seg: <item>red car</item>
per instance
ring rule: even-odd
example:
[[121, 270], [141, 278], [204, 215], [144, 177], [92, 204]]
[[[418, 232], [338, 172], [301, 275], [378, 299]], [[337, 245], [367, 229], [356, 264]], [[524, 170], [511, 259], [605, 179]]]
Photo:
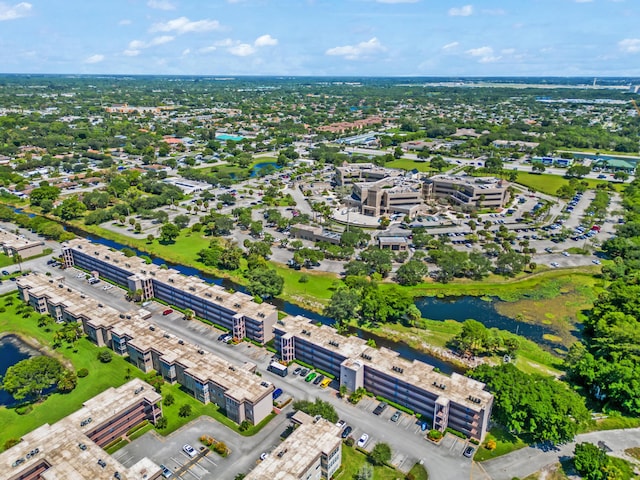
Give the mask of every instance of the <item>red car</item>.
[[163, 315], [165, 316], [170, 314], [174, 312], [173, 311], [172, 309], [167, 309], [163, 311]]

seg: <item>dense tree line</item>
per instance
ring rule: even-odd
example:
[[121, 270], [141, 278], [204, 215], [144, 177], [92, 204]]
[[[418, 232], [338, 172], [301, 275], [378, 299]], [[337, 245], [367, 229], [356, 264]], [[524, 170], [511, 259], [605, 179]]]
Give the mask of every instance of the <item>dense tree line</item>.
[[566, 360], [569, 378], [586, 389], [592, 398], [600, 400], [604, 405], [635, 415], [640, 414], [640, 212], [640, 183], [636, 179], [624, 192], [625, 223], [618, 228], [617, 235], [603, 243], [603, 249], [615, 262], [603, 268], [603, 276], [610, 283], [594, 303], [594, 307], [584, 321], [584, 340], [572, 345]]

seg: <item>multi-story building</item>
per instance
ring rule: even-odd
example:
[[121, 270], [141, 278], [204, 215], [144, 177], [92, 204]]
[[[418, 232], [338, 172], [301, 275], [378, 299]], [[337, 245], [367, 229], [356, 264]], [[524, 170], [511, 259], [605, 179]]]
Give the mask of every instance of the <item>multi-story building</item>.
[[301, 480], [313, 480], [330, 479], [341, 465], [341, 453], [342, 442], [340, 436], [340, 428], [323, 418], [316, 419], [311, 418], [296, 428], [292, 434], [246, 476], [245, 480]]
[[424, 198], [431, 201], [440, 198], [444, 198], [456, 205], [473, 209], [480, 208], [503, 208], [509, 199], [508, 183], [503, 180], [492, 177], [475, 177], [464, 175], [436, 175], [426, 180], [424, 186]]
[[196, 315], [230, 330], [235, 338], [242, 339], [246, 337], [260, 343], [266, 343], [273, 337], [272, 328], [277, 318], [277, 308], [267, 303], [256, 303], [251, 296], [240, 292], [229, 292], [219, 286], [208, 283], [198, 277], [184, 275], [173, 269], [165, 269], [153, 264], [149, 264], [137, 257], [127, 257], [122, 253], [84, 239], [78, 238], [64, 244], [62, 250], [65, 267], [78, 266], [134, 291], [140, 292], [143, 299], [155, 298], [180, 308], [193, 310]]
[[307, 318], [291, 316], [277, 322], [274, 328], [276, 349], [284, 361], [301, 360], [336, 376], [349, 392], [361, 387], [371, 392], [433, 419], [433, 428], [442, 431], [449, 427], [482, 441], [487, 431], [494, 396], [484, 390], [485, 384], [455, 373], [450, 376], [434, 371], [433, 366], [415, 360], [411, 361], [401, 358], [398, 353], [384, 348], [379, 349], [368, 346], [365, 340], [355, 337], [344, 337], [328, 326], [315, 326]]
[[148, 384], [139, 379], [135, 379], [117, 388], [111, 388], [84, 403], [82, 408], [52, 425], [46, 424], [23, 436], [18, 444], [0, 453], [0, 471], [3, 479], [10, 480], [63, 479], [88, 480], [153, 480], [161, 477], [161, 468], [148, 458], [144, 458], [128, 468], [101, 448], [127, 433], [130, 429], [146, 420], [153, 423], [162, 415], [161, 396]]
[[336, 168], [335, 178], [337, 185], [342, 186], [364, 181], [373, 182], [391, 177], [400, 177], [405, 175], [402, 170], [386, 168], [370, 163], [350, 163]]
[[2, 229], [0, 229], [0, 247], [5, 255], [12, 257], [13, 255], [18, 254], [23, 260], [37, 255], [41, 255], [44, 251], [44, 241], [35, 241], [29, 240], [24, 237]]
[[156, 371], [169, 383], [179, 383], [192, 395], [203, 403], [213, 402], [225, 410], [228, 417], [239, 424], [246, 420], [255, 425], [271, 414], [273, 385], [263, 381], [251, 372], [249, 366], [240, 367], [166, 332], [162, 331], [143, 319], [137, 311], [122, 313], [64, 285], [58, 281], [38, 274], [31, 274], [18, 279], [18, 288], [23, 299], [41, 313], [52, 312], [63, 321], [80, 321], [87, 336], [99, 346], [108, 346], [120, 355], [129, 357], [130, 362], [145, 372]]

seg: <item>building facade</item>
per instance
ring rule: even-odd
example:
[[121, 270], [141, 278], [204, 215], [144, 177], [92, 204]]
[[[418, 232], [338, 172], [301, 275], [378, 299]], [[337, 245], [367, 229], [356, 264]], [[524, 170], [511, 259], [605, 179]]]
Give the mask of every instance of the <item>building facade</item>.
[[351, 392], [361, 387], [374, 394], [385, 398], [431, 418], [435, 429], [443, 432], [448, 426], [481, 442], [487, 431], [494, 397], [484, 389], [485, 384], [455, 373], [450, 377], [435, 371], [432, 366], [416, 360], [412, 361], [401, 358], [399, 354], [385, 348], [376, 349], [368, 346], [365, 340], [355, 337], [343, 337], [330, 327], [313, 325], [308, 319], [299, 316], [286, 318], [277, 322], [274, 328], [276, 349], [284, 361], [301, 360], [334, 375]]
[[2, 253], [10, 257], [17, 254], [23, 259], [31, 258], [31, 257], [43, 254], [45, 245], [43, 241], [39, 240], [35, 241], [29, 240], [22, 236], [10, 232], [0, 228], [0, 248], [2, 249]]
[[500, 179], [489, 177], [475, 177], [464, 175], [436, 175], [426, 180], [424, 187], [424, 195], [427, 200], [432, 201], [441, 198], [446, 199], [453, 204], [471, 209], [482, 208], [503, 208], [509, 200], [508, 183]]
[[177, 383], [184, 387], [190, 394], [203, 403], [214, 403], [224, 410], [229, 418], [239, 424], [246, 420], [255, 425], [271, 414], [273, 385], [262, 381], [247, 368], [235, 365], [192, 344], [161, 330], [142, 318], [144, 314], [135, 311], [122, 313], [64, 285], [58, 281], [38, 274], [30, 274], [17, 280], [20, 296], [40, 313], [54, 312], [63, 321], [80, 322], [86, 335], [99, 346], [107, 346], [119, 355], [128, 357], [130, 362], [145, 372], [157, 371], [168, 383]]
[[148, 458], [144, 458], [128, 468], [105, 452], [102, 448], [145, 420], [153, 423], [162, 416], [161, 397], [148, 383], [135, 379], [117, 388], [111, 388], [84, 403], [82, 408], [52, 425], [46, 424], [23, 436], [18, 444], [0, 453], [0, 471], [4, 480], [70, 479], [79, 480], [153, 480], [161, 477], [161, 468]]
[[155, 298], [180, 308], [193, 310], [196, 315], [230, 330], [236, 339], [248, 338], [263, 344], [272, 338], [272, 328], [277, 318], [277, 308], [267, 303], [257, 304], [251, 296], [240, 292], [231, 293], [216, 285], [207, 283], [198, 277], [184, 275], [172, 269], [164, 269], [136, 257], [127, 257], [122, 253], [84, 239], [78, 238], [64, 244], [62, 250], [64, 264], [66, 268], [74, 266], [93, 272], [130, 290], [140, 292], [143, 299]]

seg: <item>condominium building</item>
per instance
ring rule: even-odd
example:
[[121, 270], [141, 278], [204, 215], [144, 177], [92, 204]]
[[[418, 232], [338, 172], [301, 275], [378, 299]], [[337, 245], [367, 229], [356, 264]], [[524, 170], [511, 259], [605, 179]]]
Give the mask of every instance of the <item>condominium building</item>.
[[328, 326], [316, 326], [302, 316], [289, 317], [277, 322], [274, 328], [276, 349], [284, 361], [300, 360], [332, 374], [351, 392], [361, 387], [371, 392], [433, 419], [433, 428], [442, 431], [449, 427], [482, 441], [487, 431], [494, 396], [485, 391], [483, 383], [455, 373], [450, 376], [434, 371], [432, 366], [416, 360], [412, 361], [401, 358], [398, 353], [384, 348], [379, 349], [368, 346], [365, 340], [355, 337], [344, 337]]
[[442, 197], [454, 204], [469, 208], [503, 208], [509, 199], [508, 182], [492, 177], [474, 177], [466, 175], [436, 175], [426, 180], [424, 186], [424, 199], [432, 201]]
[[23, 236], [15, 234], [3, 229], [0, 229], [0, 247], [5, 255], [11, 257], [17, 253], [23, 260], [34, 256], [41, 255], [44, 251], [44, 242], [40, 240], [33, 241], [27, 239]]
[[296, 428], [293, 433], [256, 467], [246, 475], [245, 480], [313, 480], [330, 479], [341, 465], [341, 452], [342, 442], [340, 436], [340, 428], [323, 418], [316, 419], [311, 418]]
[[0, 471], [4, 480], [72, 480], [153, 480], [161, 477], [161, 468], [147, 457], [128, 467], [106, 453], [102, 448], [145, 420], [153, 423], [162, 415], [161, 396], [148, 384], [139, 379], [135, 379], [117, 388], [111, 388], [85, 402], [82, 408], [52, 425], [46, 424], [23, 436], [18, 444], [0, 453]]
[[273, 385], [263, 381], [251, 372], [251, 366], [237, 366], [171, 334], [162, 331], [142, 318], [141, 314], [135, 311], [122, 313], [82, 293], [67, 287], [59, 281], [42, 275], [31, 274], [18, 279], [18, 288], [23, 299], [41, 313], [52, 312], [62, 321], [80, 321], [87, 336], [99, 346], [108, 346], [120, 355], [129, 357], [130, 362], [145, 372], [156, 371], [168, 382], [180, 384], [192, 395], [203, 403], [213, 402], [225, 410], [227, 416], [238, 424], [246, 420], [255, 425], [271, 414]]
[[165, 269], [153, 264], [149, 264], [137, 257], [128, 257], [121, 253], [79, 237], [64, 244], [62, 250], [65, 267], [78, 266], [125, 287], [132, 291], [140, 291], [143, 299], [155, 298], [180, 308], [193, 310], [196, 315], [230, 330], [235, 338], [242, 339], [246, 337], [260, 343], [266, 343], [273, 337], [272, 328], [277, 318], [277, 308], [267, 303], [256, 303], [251, 296], [240, 292], [229, 292], [219, 286], [208, 283], [198, 277], [184, 275], [173, 269]]

